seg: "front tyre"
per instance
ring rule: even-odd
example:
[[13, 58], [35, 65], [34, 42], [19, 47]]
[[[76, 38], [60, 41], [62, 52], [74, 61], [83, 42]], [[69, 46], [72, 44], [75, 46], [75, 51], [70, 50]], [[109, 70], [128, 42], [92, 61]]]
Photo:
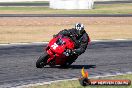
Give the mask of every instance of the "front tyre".
[[42, 67], [46, 66], [48, 58], [48, 54], [46, 53], [45, 53], [41, 56], [40, 56], [36, 63], [36, 67], [39, 68], [44, 68]]

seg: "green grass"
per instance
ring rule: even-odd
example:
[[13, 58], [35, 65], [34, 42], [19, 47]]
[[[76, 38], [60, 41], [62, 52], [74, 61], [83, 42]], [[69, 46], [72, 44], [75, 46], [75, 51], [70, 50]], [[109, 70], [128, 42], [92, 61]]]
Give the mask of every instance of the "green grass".
[[47, 7], [0, 7], [0, 11], [7, 11], [5, 10], [10, 11], [40, 11], [53, 10]]
[[49, 1], [28, 1], [26, 2], [0, 2], [1, 3], [12, 3], [15, 4], [13, 3], [19, 4], [23, 4], [21, 3], [26, 4], [32, 4], [41, 3], [45, 3], [49, 4]]
[[25, 14], [24, 13], [28, 14], [32, 13], [37, 14], [132, 14], [132, 3], [127, 3], [125, 4], [106, 4], [108, 5], [104, 4], [96, 4], [94, 7], [94, 9], [88, 10], [59, 10], [53, 9], [46, 7], [0, 7], [0, 12], [2, 15], [3, 11], [5, 13], [13, 13], [11, 14], [17, 13], [21, 13]]
[[[132, 85], [128, 86], [90, 86], [84, 87], [80, 85], [78, 80], [73, 80], [75, 81], [63, 81], [55, 83], [48, 84], [39, 86], [29, 87], [30, 88], [132, 88]], [[130, 79], [132, 82], [132, 74], [127, 74], [129, 75], [123, 75], [111, 77], [99, 78], [97, 79]]]

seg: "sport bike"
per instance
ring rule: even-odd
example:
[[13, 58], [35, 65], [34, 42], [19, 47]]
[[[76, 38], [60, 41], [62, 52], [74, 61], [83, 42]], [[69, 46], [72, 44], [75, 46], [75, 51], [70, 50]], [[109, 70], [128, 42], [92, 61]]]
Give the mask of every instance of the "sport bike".
[[39, 68], [41, 68], [47, 65], [52, 66], [60, 65], [61, 66], [71, 65], [74, 61], [70, 61], [69, 59], [70, 53], [66, 51], [69, 49], [69, 50], [73, 50], [74, 48], [74, 42], [68, 37], [60, 35], [57, 36], [50, 40], [49, 44], [47, 46], [45, 50], [44, 48], [44, 54], [41, 56], [39, 58], [36, 63], [36, 67]]

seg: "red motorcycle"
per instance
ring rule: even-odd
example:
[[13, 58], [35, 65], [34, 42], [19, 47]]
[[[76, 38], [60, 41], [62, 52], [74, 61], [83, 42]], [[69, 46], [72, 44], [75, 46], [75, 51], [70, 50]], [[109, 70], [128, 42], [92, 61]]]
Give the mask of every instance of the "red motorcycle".
[[46, 51], [42, 56], [40, 56], [36, 63], [36, 67], [39, 68], [41, 68], [47, 65], [52, 66], [58, 65], [62, 66], [67, 65], [67, 62], [68, 64], [69, 65], [70, 65], [75, 61], [73, 61], [69, 63], [67, 61], [68, 61], [69, 53], [65, 51], [68, 49], [73, 50], [74, 48], [74, 43], [70, 38], [65, 36], [60, 35], [52, 39], [51, 40], [47, 46]]

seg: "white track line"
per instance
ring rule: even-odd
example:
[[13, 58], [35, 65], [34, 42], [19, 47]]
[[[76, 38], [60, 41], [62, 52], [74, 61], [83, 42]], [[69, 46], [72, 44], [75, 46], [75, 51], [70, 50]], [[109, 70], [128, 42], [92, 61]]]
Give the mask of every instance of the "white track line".
[[[32, 42], [30, 43], [10, 43], [4, 44], [0, 44], [0, 46], [8, 46], [11, 45], [9, 46], [22, 45], [37, 45], [44, 44], [48, 44], [48, 42]], [[110, 40], [91, 40], [91, 42], [105, 42], [118, 41], [128, 41], [128, 40], [132, 41], [132, 39], [112, 39]]]
[[0, 44], [0, 46], [8, 46], [11, 45], [9, 46], [21, 45], [38, 45], [43, 44], [47, 44], [49, 42], [32, 42], [30, 43], [12, 43], [4, 44]]
[[117, 41], [125, 41], [132, 40], [132, 39], [112, 39], [108, 40], [93, 40], [90, 42], [104, 42]]
[[[68, 79], [60, 80], [52, 81], [39, 83], [34, 84], [30, 84], [14, 87], [17, 88], [27, 88], [32, 86], [36, 86], [48, 84], [60, 82], [65, 81], [70, 81], [71, 80], [72, 81], [80, 79], [78, 78], [71, 78], [73, 79]], [[121, 75], [132, 74], [132, 72], [127, 72], [123, 73], [117, 73], [114, 75], [110, 74], [106, 74], [98, 76], [95, 76], [89, 77], [90, 79], [93, 78], [99, 78], [106, 77], [117, 76]]]

